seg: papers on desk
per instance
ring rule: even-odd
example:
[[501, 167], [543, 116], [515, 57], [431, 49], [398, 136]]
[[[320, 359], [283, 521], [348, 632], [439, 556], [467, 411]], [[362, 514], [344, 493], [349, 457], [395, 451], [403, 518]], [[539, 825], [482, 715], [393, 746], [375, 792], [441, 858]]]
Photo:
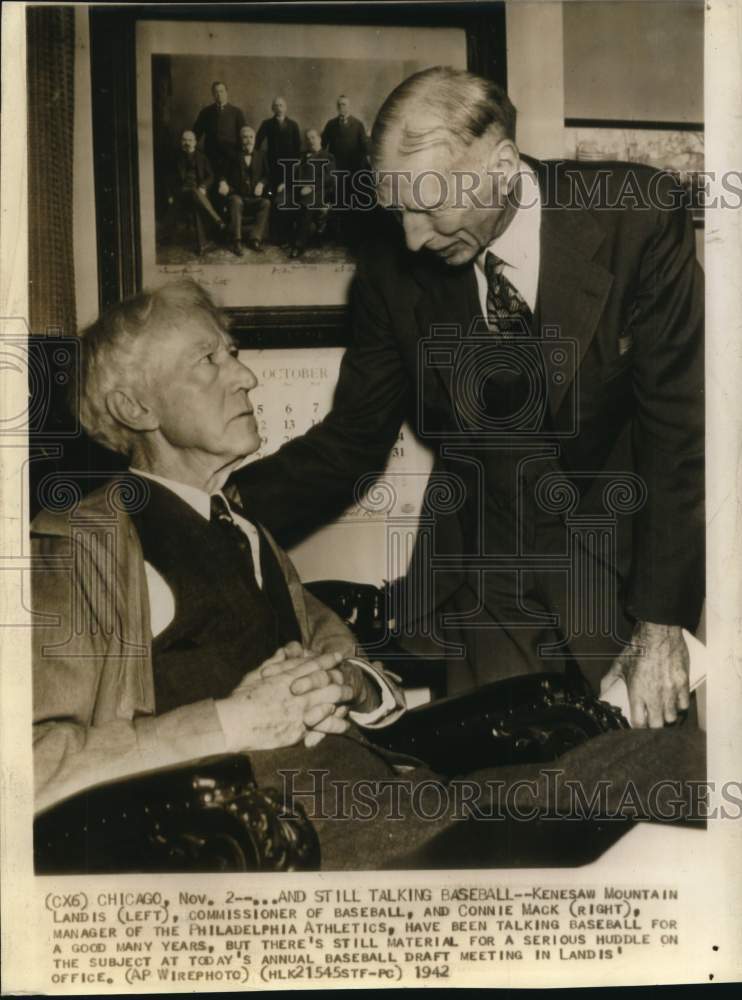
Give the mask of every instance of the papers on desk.
[[[707, 672], [707, 649], [695, 636], [683, 629], [683, 635], [688, 647], [690, 659], [689, 680], [691, 692], [697, 691], [697, 703], [700, 729], [706, 730], [705, 710], [705, 684]], [[620, 710], [630, 725], [631, 716], [627, 686], [623, 678], [619, 677], [601, 698]]]
[[424, 687], [419, 688], [404, 689], [404, 695], [407, 709], [409, 710], [429, 703], [432, 697], [430, 688]]

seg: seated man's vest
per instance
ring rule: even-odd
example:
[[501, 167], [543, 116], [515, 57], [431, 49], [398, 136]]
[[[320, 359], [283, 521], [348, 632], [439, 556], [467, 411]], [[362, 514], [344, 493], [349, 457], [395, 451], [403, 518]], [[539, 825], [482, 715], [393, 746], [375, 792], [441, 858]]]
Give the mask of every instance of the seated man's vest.
[[144, 558], [164, 578], [175, 598], [175, 618], [152, 642], [156, 714], [207, 698], [223, 698], [230, 694], [247, 673], [255, 669], [285, 643], [302, 638], [286, 581], [272, 547], [259, 528], [262, 589], [244, 573], [243, 556], [218, 525], [207, 521], [171, 491], [149, 480], [150, 499], [145, 509], [132, 516], [143, 547]]

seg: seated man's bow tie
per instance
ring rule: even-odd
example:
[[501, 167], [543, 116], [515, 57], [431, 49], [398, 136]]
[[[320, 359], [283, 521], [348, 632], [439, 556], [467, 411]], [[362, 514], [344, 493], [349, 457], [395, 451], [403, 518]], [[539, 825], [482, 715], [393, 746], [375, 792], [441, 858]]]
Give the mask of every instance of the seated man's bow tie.
[[488, 286], [487, 301], [487, 320], [494, 334], [504, 338], [510, 338], [519, 334], [530, 334], [533, 317], [532, 311], [516, 288], [502, 272], [507, 263], [490, 251], [485, 254], [484, 270]]

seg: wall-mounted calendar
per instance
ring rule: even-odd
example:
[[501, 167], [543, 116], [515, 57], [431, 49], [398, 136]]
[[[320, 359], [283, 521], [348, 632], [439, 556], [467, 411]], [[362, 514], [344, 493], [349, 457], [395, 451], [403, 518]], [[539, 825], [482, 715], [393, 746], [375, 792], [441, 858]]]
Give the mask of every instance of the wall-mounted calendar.
[[[379, 585], [405, 572], [411, 553], [411, 545], [390, 564], [387, 541], [390, 522], [409, 524], [411, 538], [418, 521], [422, 499], [432, 464], [432, 456], [407, 425], [403, 425], [390, 455], [384, 475], [360, 502], [353, 504], [338, 521], [319, 530], [290, 552], [303, 579], [342, 579]], [[308, 349], [242, 351], [240, 357], [256, 375], [259, 384], [251, 393], [261, 438], [261, 448], [250, 460], [269, 455], [286, 442], [302, 434], [321, 421], [330, 409], [343, 353], [343, 348], [316, 348]]]

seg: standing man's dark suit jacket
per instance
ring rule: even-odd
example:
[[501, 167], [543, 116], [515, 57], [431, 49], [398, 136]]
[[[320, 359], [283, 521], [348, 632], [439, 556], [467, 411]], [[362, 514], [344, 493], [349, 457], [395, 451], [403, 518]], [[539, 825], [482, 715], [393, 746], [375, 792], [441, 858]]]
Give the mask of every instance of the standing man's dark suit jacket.
[[368, 140], [364, 126], [360, 121], [352, 116], [348, 116], [346, 122], [342, 122], [339, 115], [326, 123], [322, 133], [322, 145], [334, 156], [339, 170], [357, 171], [365, 166], [368, 149]]
[[199, 113], [192, 129], [199, 141], [204, 136], [204, 150], [219, 180], [226, 178], [226, 172], [240, 144], [239, 133], [246, 123], [242, 110], [228, 103], [220, 108], [214, 103], [203, 108]]
[[[561, 454], [553, 467], [569, 474], [633, 469], [646, 483], [646, 502], [632, 518], [631, 552], [624, 568], [624, 605], [635, 619], [696, 628], [704, 591], [703, 430], [703, 276], [696, 262], [693, 227], [685, 209], [656, 206], [677, 204], [678, 191], [671, 178], [644, 167], [625, 164], [535, 163], [543, 200], [536, 319], [541, 328], [554, 327], [576, 347], [577, 367], [560, 383], [554, 376], [553, 355], [546, 359], [550, 409], [555, 428], [574, 426], [574, 435], [560, 438]], [[405, 248], [400, 238], [371, 249], [358, 269], [353, 295], [354, 338], [345, 355], [331, 414], [317, 427], [239, 474], [246, 495], [259, 498], [257, 516], [283, 539], [333, 517], [351, 500], [358, 477], [382, 469], [403, 417], [437, 430], [438, 467], [458, 473], [463, 466], [440, 452], [462, 442], [452, 400], [451, 363], [428, 363], [419, 370], [420, 345], [436, 324], [465, 330], [480, 310], [473, 264], [455, 270]], [[465, 573], [472, 523], [479, 513], [468, 501], [461, 509], [438, 517], [435, 551], [453, 554], [454, 568], [438, 580], [437, 602], [453, 590]], [[602, 172], [603, 195], [616, 207], [631, 184], [623, 208], [566, 207], [598, 182]], [[592, 478], [595, 490], [603, 489], [598, 475], [576, 477], [582, 494]], [[629, 457], [619, 461], [614, 450], [628, 443]]]
[[281, 123], [274, 117], [262, 121], [256, 136], [256, 147], [264, 146], [267, 156], [268, 166], [271, 178], [271, 182], [274, 189], [281, 183], [285, 182], [284, 172], [280, 160], [298, 160], [301, 152], [301, 138], [298, 124], [293, 120], [287, 117]]

